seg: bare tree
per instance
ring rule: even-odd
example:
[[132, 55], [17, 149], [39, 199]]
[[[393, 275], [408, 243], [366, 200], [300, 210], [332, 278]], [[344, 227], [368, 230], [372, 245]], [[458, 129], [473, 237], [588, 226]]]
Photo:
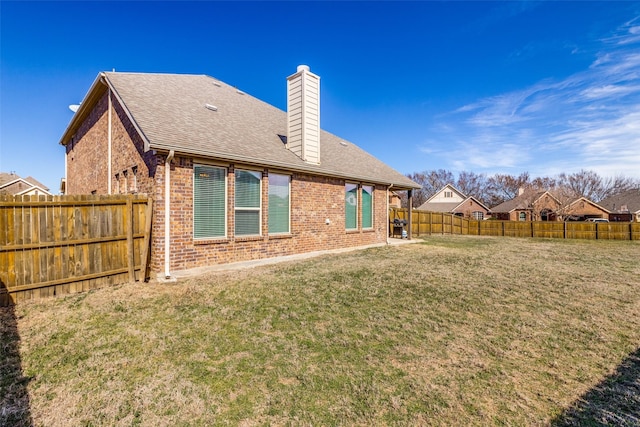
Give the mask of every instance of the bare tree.
[[581, 170], [578, 172], [570, 174], [561, 173], [558, 177], [560, 187], [562, 187], [562, 192], [570, 195], [574, 197], [584, 197], [595, 201], [598, 194], [602, 192], [603, 182], [602, 184], [602, 179], [596, 172]]
[[489, 195], [489, 182], [487, 176], [484, 174], [477, 174], [473, 172], [462, 171], [459, 175], [457, 180], [456, 187], [466, 195], [474, 197], [483, 203], [485, 203]]
[[553, 177], [537, 177], [530, 181], [530, 187], [539, 190], [553, 190], [557, 188], [558, 184], [558, 180]]
[[525, 189], [529, 187], [530, 183], [529, 172], [524, 172], [517, 176], [505, 174], [498, 174], [494, 175], [488, 179], [488, 198], [487, 202], [489, 206], [494, 206], [518, 196], [520, 189]]
[[[437, 170], [418, 172], [406, 175], [411, 179], [422, 186], [421, 189], [413, 191], [413, 206], [417, 208], [425, 202], [430, 197], [447, 184], [454, 182], [454, 174], [447, 170], [442, 169]], [[401, 197], [402, 205], [406, 207], [407, 206], [406, 197]]]
[[[582, 170], [572, 174], [561, 173], [555, 177], [537, 177], [531, 180], [528, 172], [524, 172], [517, 176], [506, 174], [496, 174], [492, 176], [466, 171], [460, 172], [456, 181], [453, 172], [443, 169], [407, 174], [409, 178], [422, 185], [421, 189], [413, 191], [413, 206], [417, 207], [421, 205], [439, 190], [448, 184], [453, 184], [461, 191], [468, 196], [473, 196], [486, 205], [491, 207], [518, 196], [521, 189], [551, 190], [563, 204], [582, 196], [596, 202], [610, 196], [627, 190], [636, 188], [640, 189], [640, 180], [619, 175], [612, 178], [602, 178], [595, 172]], [[401, 197], [403, 206], [407, 207], [407, 197], [405, 193]]]

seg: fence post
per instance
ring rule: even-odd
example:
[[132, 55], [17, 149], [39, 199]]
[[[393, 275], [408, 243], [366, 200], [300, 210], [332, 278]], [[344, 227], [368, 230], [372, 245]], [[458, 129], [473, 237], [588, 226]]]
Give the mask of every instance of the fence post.
[[127, 236], [127, 259], [129, 279], [130, 282], [135, 282], [135, 259], [134, 254], [133, 231], [133, 209], [132, 196], [128, 196], [126, 202], [125, 221]]
[[142, 253], [141, 266], [141, 281], [146, 281], [147, 277], [147, 271], [149, 263], [150, 247], [152, 226], [153, 206], [153, 199], [149, 196], [145, 212], [145, 225], [143, 249]]

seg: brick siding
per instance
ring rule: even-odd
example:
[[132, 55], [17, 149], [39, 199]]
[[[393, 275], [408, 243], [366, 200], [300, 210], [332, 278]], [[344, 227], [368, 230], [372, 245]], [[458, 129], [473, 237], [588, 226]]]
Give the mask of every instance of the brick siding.
[[[255, 166], [227, 164], [227, 237], [221, 239], [193, 240], [193, 157], [176, 156], [171, 163], [170, 177], [171, 183], [170, 189], [171, 271], [218, 264], [295, 254], [321, 250], [343, 248], [385, 242], [387, 234], [387, 194], [385, 186], [376, 186], [374, 192], [374, 220], [372, 229], [361, 230], [361, 204], [359, 199], [358, 230], [345, 231], [345, 180], [299, 173], [291, 173], [290, 207], [291, 211], [290, 234], [270, 236], [268, 232], [268, 167], [262, 168], [262, 236], [234, 237], [234, 172], [236, 168], [256, 170]], [[112, 98], [112, 148], [111, 165], [112, 193], [146, 193], [154, 199], [150, 270], [158, 274], [164, 270], [165, 196], [165, 154], [144, 151], [144, 142], [115, 98]], [[108, 92], [106, 92], [78, 130], [72, 142], [67, 145], [67, 194], [108, 194]], [[283, 174], [281, 169], [273, 173]]]

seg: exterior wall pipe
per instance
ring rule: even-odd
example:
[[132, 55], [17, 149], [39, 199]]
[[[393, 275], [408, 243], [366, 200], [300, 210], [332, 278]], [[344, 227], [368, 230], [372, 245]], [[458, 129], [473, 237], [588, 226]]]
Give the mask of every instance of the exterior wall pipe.
[[107, 167], [108, 173], [108, 194], [111, 195], [112, 193], [112, 103], [111, 90], [109, 87], [108, 94], [108, 169]]
[[165, 160], [165, 240], [165, 248], [164, 252], [165, 262], [165, 279], [171, 279], [170, 268], [170, 234], [171, 230], [170, 223], [170, 170], [171, 162], [175, 154], [174, 150], [171, 149]]
[[386, 242], [388, 246], [390, 244], [389, 229], [390, 225], [389, 206], [390, 208], [389, 201], [389, 193], [391, 189], [393, 186], [393, 184], [389, 184], [386, 191], [386, 222], [385, 229], [386, 227], [385, 233], [386, 231]]

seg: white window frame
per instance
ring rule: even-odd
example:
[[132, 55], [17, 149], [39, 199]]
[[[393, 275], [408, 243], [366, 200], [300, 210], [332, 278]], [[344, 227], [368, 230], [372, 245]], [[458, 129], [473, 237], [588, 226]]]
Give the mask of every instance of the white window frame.
[[[353, 231], [358, 230], [359, 223], [358, 219], [359, 201], [360, 203], [359, 196], [359, 186], [357, 183], [349, 182], [345, 182], [344, 188], [344, 192], [345, 198], [344, 197], [345, 209], [345, 230], [349, 231]], [[347, 228], [347, 211], [346, 206], [347, 202], [346, 198], [347, 192], [347, 186], [355, 186], [356, 191], [355, 194], [355, 227], [351, 228]]]
[[[195, 163], [193, 169], [194, 173], [193, 174], [193, 200], [194, 202], [192, 208], [193, 212], [192, 233], [194, 240], [226, 239], [228, 235], [228, 167], [202, 163]], [[196, 194], [195, 193], [195, 171], [196, 167], [208, 167], [222, 169], [224, 170], [224, 217], [223, 234], [218, 236], [211, 236], [195, 237], [195, 222], [196, 218], [195, 201]]]
[[279, 176], [288, 178], [288, 227], [287, 231], [272, 232], [270, 228], [268, 230], [269, 235], [285, 235], [291, 233], [291, 186], [292, 176], [289, 174], [280, 173], [272, 172], [274, 173], [269, 172], [267, 178], [268, 185], [267, 198], [268, 196], [267, 205], [267, 209], [270, 219], [269, 203], [271, 196], [271, 184], [269, 180], [271, 176]]
[[[263, 175], [262, 171], [247, 169], [234, 169], [234, 234], [235, 236], [244, 237], [262, 236], [262, 223], [263, 215], [262, 206], [263, 198], [262, 194], [263, 186]], [[237, 205], [238, 198], [237, 197], [237, 172], [245, 172], [259, 175], [259, 198], [258, 207], [242, 207]], [[237, 215], [238, 211], [253, 212], [258, 211], [258, 234], [237, 234]]]
[[[360, 210], [362, 218], [361, 217], [362, 230], [370, 230], [374, 228], [375, 222], [375, 200], [374, 202], [375, 196], [375, 186], [371, 184], [364, 184], [360, 186], [360, 190], [359, 194], [361, 207]], [[364, 227], [364, 212], [362, 208], [363, 206], [363, 199], [362, 195], [365, 187], [369, 187], [371, 190], [371, 213], [370, 211], [371, 217], [370, 216], [371, 223], [371, 227]]]

